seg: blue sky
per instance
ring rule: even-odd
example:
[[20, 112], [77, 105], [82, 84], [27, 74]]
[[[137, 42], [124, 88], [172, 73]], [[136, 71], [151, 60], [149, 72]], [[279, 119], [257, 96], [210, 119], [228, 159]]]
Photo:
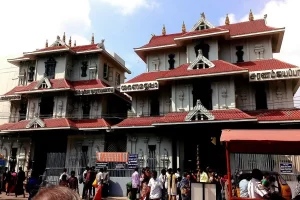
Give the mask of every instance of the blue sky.
[[90, 14], [92, 31], [95, 33], [96, 41], [105, 38], [106, 48], [119, 54], [126, 62], [132, 71], [132, 75], [127, 75], [128, 80], [129, 79], [145, 71], [145, 63], [135, 55], [133, 48], [142, 46], [149, 41], [152, 33], [160, 35], [163, 24], [165, 24], [167, 32], [168, 33], [180, 32], [182, 23], [184, 21], [188, 30], [200, 19], [200, 13], [205, 12], [206, 18], [215, 25], [219, 25], [220, 18], [225, 16], [228, 13], [234, 13], [236, 18], [241, 18], [252, 9], [253, 11], [262, 9], [267, 1], [268, 0], [211, 0], [207, 1], [191, 0], [178, 1], [170, 0], [162, 0], [149, 7], [142, 7], [137, 8], [130, 13], [124, 14], [121, 9], [121, 8], [103, 1], [92, 1]]

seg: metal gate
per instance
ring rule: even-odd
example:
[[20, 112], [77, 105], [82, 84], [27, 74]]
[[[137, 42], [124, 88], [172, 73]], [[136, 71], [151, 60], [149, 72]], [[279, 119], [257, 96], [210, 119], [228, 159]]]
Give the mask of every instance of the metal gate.
[[300, 174], [300, 156], [298, 155], [281, 155], [259, 154], [240, 154], [236, 153], [230, 155], [231, 166], [231, 170], [234, 174], [241, 170], [251, 170], [256, 168], [261, 170], [264, 171], [274, 171], [280, 173], [280, 163], [291, 163], [293, 167], [293, 173], [291, 174], [281, 174], [286, 181], [296, 181], [296, 177]]
[[65, 167], [66, 154], [64, 153], [47, 153], [46, 170], [44, 176], [45, 174], [45, 180], [51, 184], [58, 184], [60, 175]]

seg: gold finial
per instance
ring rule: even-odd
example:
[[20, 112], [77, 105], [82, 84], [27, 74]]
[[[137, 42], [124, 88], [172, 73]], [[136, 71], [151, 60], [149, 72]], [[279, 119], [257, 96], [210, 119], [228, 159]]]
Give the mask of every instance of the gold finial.
[[166, 29], [164, 24], [162, 30], [162, 35], [166, 35]]
[[71, 39], [71, 35], [69, 41], [69, 45], [71, 48], [72, 43]]
[[205, 19], [205, 13], [203, 11], [201, 14], [201, 18], [204, 19]]
[[186, 31], [186, 27], [184, 22], [183, 20], [182, 29], [182, 33], [185, 33]]
[[250, 10], [249, 17], [249, 21], [253, 21], [254, 19], [254, 18], [251, 8]]
[[230, 24], [230, 20], [228, 14], [226, 14], [225, 25], [229, 25]]
[[65, 32], [64, 32], [62, 41], [65, 43], [66, 35], [65, 37]]
[[91, 44], [94, 44], [94, 33], [92, 33]]
[[75, 48], [76, 44], [76, 41], [75, 39], [73, 47], [74, 46]]
[[47, 49], [48, 45], [48, 40], [46, 40], [45, 48], [46, 47]]

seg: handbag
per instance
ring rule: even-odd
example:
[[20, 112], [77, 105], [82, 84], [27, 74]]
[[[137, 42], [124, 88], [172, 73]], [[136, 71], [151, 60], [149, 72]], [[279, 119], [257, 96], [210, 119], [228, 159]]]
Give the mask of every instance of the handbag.
[[96, 178], [92, 184], [93, 187], [96, 188], [98, 187], [98, 183]]

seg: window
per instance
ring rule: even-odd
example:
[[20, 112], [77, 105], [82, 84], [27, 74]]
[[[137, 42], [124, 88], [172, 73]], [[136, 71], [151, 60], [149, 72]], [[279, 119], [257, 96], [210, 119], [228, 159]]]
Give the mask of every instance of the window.
[[159, 105], [160, 107], [159, 102], [159, 95], [156, 93], [154, 94], [150, 97], [150, 116], [159, 116], [160, 114]]
[[265, 89], [265, 84], [263, 83], [258, 83], [254, 86], [255, 88], [255, 96], [256, 106], [256, 110], [264, 109], [268, 109], [267, 102], [267, 97]]
[[33, 71], [35, 71], [35, 67], [31, 66], [29, 67], [28, 78], [28, 82], [32, 82], [34, 80], [34, 76], [35, 72]]
[[25, 120], [26, 118], [27, 107], [28, 101], [23, 99], [22, 99], [20, 104], [20, 108], [19, 112], [20, 116], [19, 120]]
[[195, 81], [193, 85], [193, 103], [194, 107], [197, 103], [197, 100], [201, 100], [200, 101], [205, 108], [209, 110], [212, 110], [212, 92], [211, 85], [208, 79], [200, 79], [196, 81]]
[[151, 170], [155, 170], [156, 168], [157, 163], [156, 156], [156, 145], [148, 145], [148, 165]]
[[49, 79], [53, 79], [55, 78], [55, 74], [56, 62], [54, 59], [55, 58], [49, 58], [45, 63], [45, 74]]
[[90, 110], [91, 106], [90, 105], [90, 101], [87, 99], [85, 99], [82, 104], [82, 107], [83, 119], [89, 119], [90, 117]]
[[43, 96], [41, 99], [41, 101], [39, 105], [40, 105], [40, 118], [52, 118], [53, 116], [54, 101], [54, 97], [48, 96]]
[[105, 62], [104, 64], [103, 73], [103, 78], [106, 80], [108, 80], [108, 66]]
[[108, 81], [112, 82], [113, 80], [113, 68], [112, 67], [108, 67], [108, 74], [109, 78], [108, 76]]
[[116, 74], [116, 80], [115, 85], [118, 86], [120, 85], [120, 75], [117, 71]]
[[45, 81], [41, 84], [40, 88], [45, 89], [48, 87]]

